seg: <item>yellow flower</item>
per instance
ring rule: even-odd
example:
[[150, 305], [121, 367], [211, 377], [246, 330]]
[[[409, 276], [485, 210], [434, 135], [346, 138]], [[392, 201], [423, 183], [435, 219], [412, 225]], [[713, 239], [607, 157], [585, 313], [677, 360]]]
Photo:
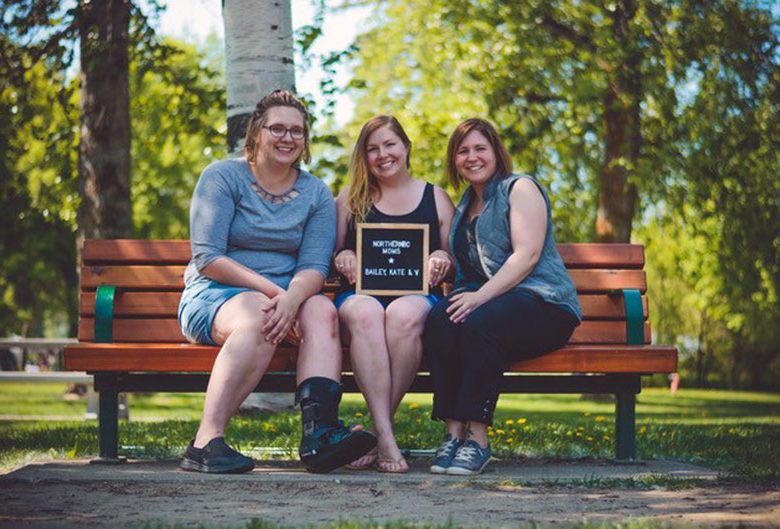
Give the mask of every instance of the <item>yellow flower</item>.
[[521, 418], [516, 422], [519, 424], [525, 424], [527, 421], [527, 419], [525, 418]]
[[609, 436], [605, 435], [604, 434], [603, 439], [604, 441], [608, 441], [610, 440]]
[[593, 437], [589, 436], [586, 438], [588, 442], [593, 441]]
[[583, 415], [586, 417], [590, 416], [592, 414], [589, 412], [585, 412]]
[[514, 420], [510, 419], [509, 419], [505, 421], [505, 425], [512, 425], [514, 424]]
[[596, 422], [602, 422], [606, 420], [607, 419], [603, 416], [596, 416], [595, 419]]
[[509, 438], [506, 440], [507, 444], [511, 444], [513, 442], [513, 438], [509, 437], [511, 438]]
[[530, 427], [528, 426], [526, 426], [522, 429], [525, 431], [529, 431], [530, 429]]
[[645, 426], [643, 426], [639, 429], [639, 433], [642, 434], [646, 433], [647, 429]]
[[356, 412], [355, 415], [355, 417], [363, 417], [363, 413], [359, 412]]
[[501, 435], [502, 435], [506, 432], [504, 430], [499, 428], [495, 430], [496, 434]]
[[410, 403], [408, 407], [410, 410], [414, 410], [418, 408], [419, 408], [419, 404], [415, 403]]

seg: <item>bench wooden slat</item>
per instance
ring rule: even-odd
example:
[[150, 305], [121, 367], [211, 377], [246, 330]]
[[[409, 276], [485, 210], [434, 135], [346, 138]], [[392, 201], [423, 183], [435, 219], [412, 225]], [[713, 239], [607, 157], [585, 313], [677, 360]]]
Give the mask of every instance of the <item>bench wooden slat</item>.
[[[65, 369], [95, 372], [108, 371], [129, 372], [210, 372], [219, 349], [215, 347], [189, 344], [145, 344], [123, 343], [99, 344], [80, 343], [69, 347], [65, 360]], [[676, 348], [666, 346], [645, 346], [611, 345], [607, 346], [568, 346], [538, 358], [514, 363], [508, 371], [523, 373], [671, 373], [677, 370]], [[270, 364], [269, 371], [293, 371], [295, 364], [295, 349], [288, 347], [280, 347]]]
[[[148, 292], [126, 291], [117, 293], [114, 305], [114, 315], [118, 317], [153, 317], [176, 317], [181, 293], [177, 291], [163, 292]], [[625, 309], [621, 296], [593, 295], [580, 295], [579, 298], [582, 308], [584, 319], [625, 320]], [[82, 316], [94, 316], [95, 298], [95, 292], [86, 291], [81, 294], [79, 311]], [[642, 297], [644, 320], [648, 317], [647, 296]], [[333, 293], [326, 292], [331, 298]]]
[[[182, 334], [177, 320], [173, 318], [164, 318], [154, 319], [141, 318], [137, 319], [115, 319], [113, 326], [113, 340], [124, 342], [185, 342], [186, 340]], [[606, 343], [621, 344], [626, 342], [626, 327], [624, 322], [614, 321], [584, 321], [575, 331], [569, 343], [578, 344], [602, 344]], [[89, 317], [82, 317], [79, 322], [79, 340], [89, 342], [94, 341], [94, 319]], [[650, 327], [646, 321], [645, 326], [645, 343], [650, 343]]]
[[[178, 265], [156, 266], [134, 265], [130, 266], [82, 266], [81, 289], [94, 289], [103, 284], [115, 285], [119, 288], [156, 290], [166, 290], [183, 289], [183, 278], [185, 266]], [[646, 290], [646, 279], [644, 270], [586, 269], [576, 269], [568, 271], [579, 292], [607, 292], [615, 289], [628, 288], [639, 289], [643, 294]]]
[[186, 264], [191, 258], [190, 240], [146, 240], [124, 239], [88, 239], [84, 241], [83, 256], [83, 264], [108, 264], [112, 263], [139, 264]]
[[642, 269], [645, 261], [644, 254], [644, 249], [643, 245], [604, 243], [557, 243], [557, 248], [567, 268], [619, 268]]
[[[83, 258], [84, 264], [109, 264], [113, 263], [140, 264], [186, 264], [191, 258], [190, 244], [188, 240], [137, 240], [129, 239], [105, 240], [87, 239], [84, 245]], [[562, 243], [557, 246], [565, 265], [570, 268], [632, 268], [641, 269], [645, 263], [643, 245], [603, 243]]]

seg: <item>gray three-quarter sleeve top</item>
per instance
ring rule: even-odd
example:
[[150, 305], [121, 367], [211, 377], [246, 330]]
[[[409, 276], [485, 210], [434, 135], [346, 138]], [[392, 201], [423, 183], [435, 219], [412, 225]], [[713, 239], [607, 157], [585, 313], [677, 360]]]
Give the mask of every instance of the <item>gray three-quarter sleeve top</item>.
[[283, 203], [274, 204], [259, 195], [252, 186], [256, 181], [247, 161], [243, 159], [231, 159], [210, 164], [201, 174], [192, 198], [190, 214], [190, 230], [192, 258], [185, 272], [185, 285], [207, 278], [199, 272], [218, 257], [226, 256], [249, 268], [286, 290], [295, 273], [308, 269], [316, 270], [326, 278], [335, 241], [336, 231], [336, 216], [334, 199], [328, 187], [320, 180], [302, 169], [291, 193], [295, 197]]

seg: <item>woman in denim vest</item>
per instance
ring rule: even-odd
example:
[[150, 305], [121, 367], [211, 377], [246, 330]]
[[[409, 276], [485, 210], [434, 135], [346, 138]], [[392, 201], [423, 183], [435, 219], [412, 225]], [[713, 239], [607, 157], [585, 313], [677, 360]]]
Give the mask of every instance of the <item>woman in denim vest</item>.
[[447, 155], [449, 181], [457, 188], [465, 181], [469, 184], [457, 207], [450, 235], [450, 245], [456, 260], [456, 277], [453, 292], [434, 307], [428, 316], [424, 338], [424, 349], [434, 386], [433, 418], [446, 422], [446, 434], [431, 467], [433, 473], [459, 475], [480, 473], [491, 458], [487, 429], [491, 425], [503, 372], [510, 362], [536, 357], [565, 345], [582, 318], [575, 288], [557, 251], [553, 235], [550, 202], [546, 192], [539, 182], [529, 176], [513, 174], [511, 160], [494, 127], [482, 119], [469, 119], [459, 124], [450, 138]]

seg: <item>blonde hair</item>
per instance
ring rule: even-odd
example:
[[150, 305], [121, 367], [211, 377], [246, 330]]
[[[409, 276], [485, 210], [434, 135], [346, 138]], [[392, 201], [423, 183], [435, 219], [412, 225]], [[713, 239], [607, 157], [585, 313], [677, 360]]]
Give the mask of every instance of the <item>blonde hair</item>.
[[489, 141], [494, 151], [496, 159], [496, 173], [492, 176], [501, 179], [511, 174], [513, 168], [511, 159], [496, 130], [490, 122], [479, 118], [470, 118], [460, 123], [450, 137], [447, 150], [447, 174], [449, 183], [457, 190], [463, 182], [463, 178], [457, 171], [455, 160], [458, 149], [466, 136], [473, 131], [478, 131]]
[[362, 128], [352, 153], [348, 172], [350, 183], [350, 187], [347, 199], [347, 207], [354, 221], [361, 222], [365, 220], [375, 201], [381, 194], [381, 190], [375, 176], [368, 171], [367, 152], [367, 142], [371, 134], [383, 127], [387, 127], [398, 136], [407, 149], [406, 166], [410, 168], [411, 141], [396, 118], [389, 115], [379, 115], [370, 119]]
[[297, 166], [302, 160], [309, 164], [311, 158], [310, 151], [309, 124], [309, 115], [303, 102], [291, 92], [286, 90], [275, 90], [261, 99], [250, 117], [245, 138], [244, 153], [247, 160], [252, 164], [256, 157], [258, 146], [258, 137], [262, 128], [266, 124], [268, 111], [274, 107], [282, 106], [294, 108], [300, 112], [303, 118], [304, 138], [304, 147], [301, 156], [292, 164]]

